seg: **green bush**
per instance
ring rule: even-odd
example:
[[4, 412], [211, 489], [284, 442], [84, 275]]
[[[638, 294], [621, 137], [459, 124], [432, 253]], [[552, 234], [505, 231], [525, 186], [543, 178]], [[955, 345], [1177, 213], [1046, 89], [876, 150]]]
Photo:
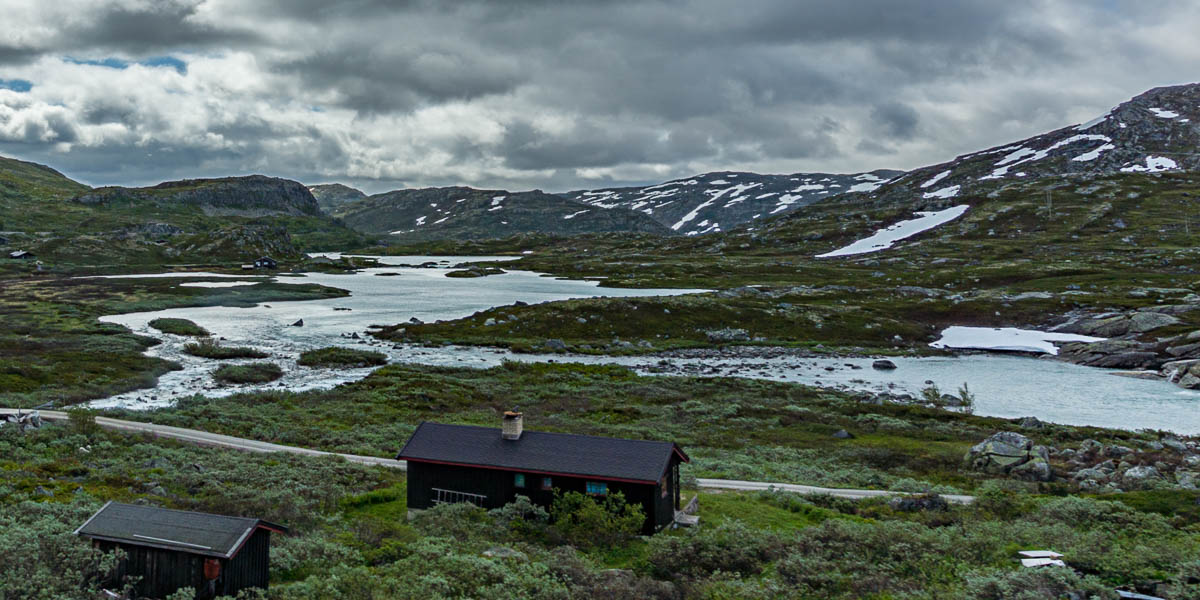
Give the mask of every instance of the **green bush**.
[[205, 338], [198, 342], [192, 342], [185, 345], [183, 349], [185, 353], [198, 357], [221, 360], [229, 359], [262, 358], [267, 358], [269, 354], [253, 348], [245, 347], [222, 346], [217, 341], [210, 338]]
[[519, 494], [515, 500], [500, 508], [489, 511], [489, 515], [500, 529], [520, 538], [543, 537], [549, 520], [549, 513], [543, 508], [532, 503], [528, 497]]
[[565, 542], [580, 548], [611, 547], [627, 541], [639, 533], [645, 521], [645, 516], [640, 506], [627, 503], [622, 493], [618, 492], [598, 498], [578, 492], [561, 493], [557, 492], [551, 507], [550, 513], [553, 529]]
[[282, 377], [283, 371], [279, 366], [273, 363], [252, 363], [241, 365], [224, 365], [213, 372], [213, 379], [224, 383], [239, 384], [256, 384], [274, 381]]
[[1041, 600], [1053, 598], [1086, 598], [1090, 600], [1115, 600], [1118, 596], [1109, 586], [1092, 577], [1082, 577], [1070, 568], [1049, 567], [1035, 570], [1004, 571], [970, 574], [966, 576], [967, 597], [973, 600]]
[[150, 321], [148, 325], [153, 328], [165, 333], [184, 336], [199, 337], [206, 337], [210, 335], [210, 332], [188, 319], [176, 318], [159, 318]]
[[337, 347], [327, 347], [303, 352], [298, 361], [298, 365], [313, 367], [330, 367], [355, 368], [384, 365], [388, 362], [385, 354], [379, 352]]
[[652, 573], [657, 577], [665, 579], [699, 579], [718, 571], [746, 576], [760, 574], [766, 563], [777, 558], [783, 550], [783, 539], [774, 533], [749, 527], [742, 522], [729, 520], [718, 524], [691, 530], [684, 536], [671, 536], [661, 535], [651, 538], [648, 559]]

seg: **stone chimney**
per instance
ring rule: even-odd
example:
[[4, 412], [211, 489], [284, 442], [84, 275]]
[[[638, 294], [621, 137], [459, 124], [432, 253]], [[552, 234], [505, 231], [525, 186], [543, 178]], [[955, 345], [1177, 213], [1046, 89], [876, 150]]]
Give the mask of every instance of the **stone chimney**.
[[518, 440], [521, 436], [523, 432], [523, 418], [521, 412], [511, 411], [506, 411], [503, 416], [502, 425], [502, 437], [506, 440]]

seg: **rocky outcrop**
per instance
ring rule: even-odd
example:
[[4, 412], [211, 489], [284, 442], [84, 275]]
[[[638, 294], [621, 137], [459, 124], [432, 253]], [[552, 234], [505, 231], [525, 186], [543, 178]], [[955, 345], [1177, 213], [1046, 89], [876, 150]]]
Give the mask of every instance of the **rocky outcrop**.
[[1007, 431], [994, 434], [970, 449], [963, 459], [971, 469], [993, 474], [1007, 474], [1016, 478], [1031, 481], [1050, 481], [1053, 475], [1049, 462], [1048, 448], [1042, 446], [1035, 446], [1030, 438], [1016, 432]]
[[169, 208], [173, 204], [184, 204], [198, 207], [206, 214], [212, 216], [240, 216], [255, 217], [275, 215], [316, 216], [321, 214], [319, 206], [310, 191], [299, 182], [258, 175], [242, 177], [173, 181], [146, 188], [109, 187], [96, 189], [76, 197], [73, 201], [87, 205], [97, 205], [131, 203], [146, 203], [153, 209]]
[[1058, 328], [1058, 332], [1109, 338], [1145, 333], [1182, 322], [1179, 318], [1170, 315], [1157, 312], [1136, 312], [1131, 314], [1123, 314], [1091, 319], [1085, 319], [1068, 324]]
[[330, 214], [344, 206], [367, 198], [366, 194], [357, 189], [336, 183], [334, 184], [324, 184], [309, 186], [309, 190], [312, 194], [323, 212]]
[[179, 244], [181, 252], [208, 257], [226, 257], [250, 260], [264, 256], [277, 258], [297, 258], [301, 256], [300, 252], [293, 244], [286, 227], [263, 224], [249, 224], [223, 228], [215, 232], [188, 236], [185, 242]]

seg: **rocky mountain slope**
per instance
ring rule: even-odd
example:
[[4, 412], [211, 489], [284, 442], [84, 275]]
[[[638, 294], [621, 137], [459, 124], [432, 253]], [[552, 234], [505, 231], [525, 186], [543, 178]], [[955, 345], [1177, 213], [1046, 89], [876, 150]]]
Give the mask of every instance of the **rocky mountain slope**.
[[[301, 251], [363, 246], [366, 239], [321, 212], [315, 199], [303, 185], [293, 181], [260, 176], [169, 182], [146, 188], [107, 187], [95, 189], [71, 180], [50, 167], [0, 157], [0, 251], [30, 251], [49, 268], [65, 264], [107, 264], [242, 261], [266, 254], [282, 259], [300, 256]], [[12, 269], [22, 268], [17, 260], [2, 266]]]
[[608, 209], [591, 206], [539, 191], [513, 193], [499, 190], [480, 190], [464, 187], [399, 190], [373, 196], [359, 202], [343, 206], [333, 214], [355, 230], [373, 234], [387, 234], [392, 242], [444, 239], [485, 239], [502, 238], [523, 233], [542, 233], [560, 235], [602, 232], [629, 232], [668, 235], [673, 232], [650, 217], [628, 209]]
[[875, 191], [886, 181], [901, 175], [902, 171], [878, 170], [867, 173], [847, 174], [800, 173], [789, 175], [766, 175], [742, 172], [715, 172], [644, 187], [630, 187], [575, 191], [562, 194], [566, 198], [604, 209], [623, 208], [644, 213], [674, 231], [686, 235], [697, 235], [727, 231], [741, 224], [788, 212], [835, 195]]
[[359, 190], [342, 184], [335, 183], [331, 184], [320, 184], [307, 187], [318, 203], [322, 211], [330, 214], [345, 205], [365, 199], [367, 195]]
[[1180, 86], [1156, 88], [1131, 99], [1092, 121], [1067, 127], [1020, 141], [961, 156], [949, 162], [918, 169], [880, 188], [875, 196], [884, 201], [932, 201], [947, 200], [1023, 179], [1079, 174], [1139, 173], [1197, 170], [1200, 166], [1200, 83]]
[[231, 216], [258, 217], [271, 215], [316, 216], [322, 214], [319, 205], [308, 189], [298, 182], [259, 175], [241, 177], [172, 181], [145, 188], [103, 187], [80, 195], [73, 201], [86, 205], [138, 204], [167, 208], [177, 204], [196, 206], [209, 216]]

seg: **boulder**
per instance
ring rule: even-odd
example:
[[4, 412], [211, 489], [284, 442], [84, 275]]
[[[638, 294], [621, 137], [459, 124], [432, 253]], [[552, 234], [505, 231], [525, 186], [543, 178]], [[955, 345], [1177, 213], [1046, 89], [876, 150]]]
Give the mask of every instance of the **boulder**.
[[875, 360], [872, 364], [872, 368], [879, 370], [894, 370], [898, 368], [898, 367], [894, 361], [887, 359], [881, 359]]
[[708, 341], [715, 343], [749, 341], [750, 337], [748, 333], [745, 329], [735, 328], [720, 328], [722, 329], [707, 330], [704, 332]]
[[559, 339], [549, 339], [544, 342], [543, 346], [548, 350], [557, 351], [565, 351], [567, 348], [567, 346], [563, 340]]
[[1127, 469], [1122, 475], [1122, 480], [1129, 486], [1143, 485], [1149, 481], [1160, 477], [1159, 471], [1155, 468], [1151, 466], [1137, 466]]
[[1050, 464], [1046, 459], [1039, 456], [1035, 456], [1029, 460], [1014, 467], [1009, 470], [1009, 474], [1015, 478], [1027, 481], [1039, 482], [1050, 481], [1052, 478], [1052, 472]]
[[296, 327], [300, 327], [304, 326], [304, 322], [303, 319], [300, 319], [295, 322], [291, 324], [291, 326]]
[[972, 448], [964, 457], [964, 461], [973, 469], [995, 474], [1007, 474], [1016, 478], [1028, 481], [1049, 481], [1054, 477], [1049, 462], [1049, 450], [1044, 446], [1035, 446], [1029, 438], [1017, 432], [1007, 431], [994, 434]]
[[839, 439], [853, 439], [855, 436], [849, 432], [844, 429], [841, 429], [833, 434], [832, 437]]
[[1019, 419], [1018, 425], [1022, 428], [1027, 429], [1040, 429], [1046, 426], [1046, 424], [1035, 417], [1031, 416]]

